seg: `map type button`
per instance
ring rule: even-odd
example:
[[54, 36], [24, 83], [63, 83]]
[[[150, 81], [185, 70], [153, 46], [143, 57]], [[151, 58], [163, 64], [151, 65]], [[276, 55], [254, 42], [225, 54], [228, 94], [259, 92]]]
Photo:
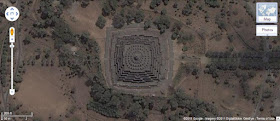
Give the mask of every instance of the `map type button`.
[[278, 21], [278, 3], [276, 2], [257, 2], [256, 7], [256, 22], [259, 23], [277, 23]]
[[277, 36], [278, 34], [278, 29], [277, 25], [256, 25], [256, 36]]

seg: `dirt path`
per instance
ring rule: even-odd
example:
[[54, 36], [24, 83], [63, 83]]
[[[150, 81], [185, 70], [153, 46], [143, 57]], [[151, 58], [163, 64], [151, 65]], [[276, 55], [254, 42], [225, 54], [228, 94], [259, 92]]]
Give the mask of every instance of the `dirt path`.
[[[258, 99], [257, 104], [253, 112], [251, 117], [257, 117], [258, 115], [259, 110], [262, 103], [262, 99], [264, 88], [264, 86], [263, 86], [265, 82], [265, 80], [261, 83], [261, 87], [259, 95], [260, 93], [259, 97], [259, 101]], [[267, 75], [267, 70], [266, 72], [266, 77]]]
[[[0, 86], [1, 90], [1, 94], [2, 98], [1, 97], [2, 106], [4, 110], [5, 112], [6, 110], [6, 95], [8, 94], [5, 94], [4, 88], [1, 82]], [[4, 44], [6, 38], [5, 36], [2, 42], [2, 46], [0, 52], [0, 63], [2, 63], [1, 60], [2, 60], [2, 56]], [[4, 34], [2, 35], [6, 36], [8, 31], [4, 31]], [[8, 26], [7, 26], [3, 28], [6, 30], [8, 30]]]
[[38, 19], [36, 15], [36, 11], [35, 6], [37, 2], [37, 0], [33, 0], [33, 2], [31, 8], [30, 8], [32, 13], [32, 17], [33, 17], [35, 21], [38, 21]]
[[273, 115], [277, 115], [280, 114], [280, 87], [278, 86], [279, 87], [275, 90], [273, 98], [274, 96], [275, 98], [273, 106], [274, 105], [273, 111]]

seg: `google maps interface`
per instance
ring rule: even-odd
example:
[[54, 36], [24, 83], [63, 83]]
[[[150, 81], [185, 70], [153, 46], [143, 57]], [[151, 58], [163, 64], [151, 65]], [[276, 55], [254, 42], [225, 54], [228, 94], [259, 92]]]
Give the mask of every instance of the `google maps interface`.
[[279, 1], [275, 0], [0, 0], [0, 103], [1, 121], [140, 121], [280, 121], [280, 38], [278, 26], [279, 20]]

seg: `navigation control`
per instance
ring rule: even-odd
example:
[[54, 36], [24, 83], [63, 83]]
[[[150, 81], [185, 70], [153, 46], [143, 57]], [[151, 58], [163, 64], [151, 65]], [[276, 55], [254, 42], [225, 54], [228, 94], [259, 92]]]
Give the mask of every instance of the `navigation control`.
[[5, 12], [5, 16], [7, 20], [12, 22], [17, 20], [19, 18], [20, 14], [19, 10], [15, 7], [11, 6], [12, 7], [8, 7]]

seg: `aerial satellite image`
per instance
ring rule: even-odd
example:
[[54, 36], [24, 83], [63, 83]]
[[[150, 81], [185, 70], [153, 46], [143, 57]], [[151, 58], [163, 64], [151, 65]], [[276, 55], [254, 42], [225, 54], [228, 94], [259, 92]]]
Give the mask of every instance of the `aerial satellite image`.
[[275, 0], [0, 0], [0, 103], [1, 121], [120, 121], [280, 121], [280, 55], [279, 18], [279, 1]]

